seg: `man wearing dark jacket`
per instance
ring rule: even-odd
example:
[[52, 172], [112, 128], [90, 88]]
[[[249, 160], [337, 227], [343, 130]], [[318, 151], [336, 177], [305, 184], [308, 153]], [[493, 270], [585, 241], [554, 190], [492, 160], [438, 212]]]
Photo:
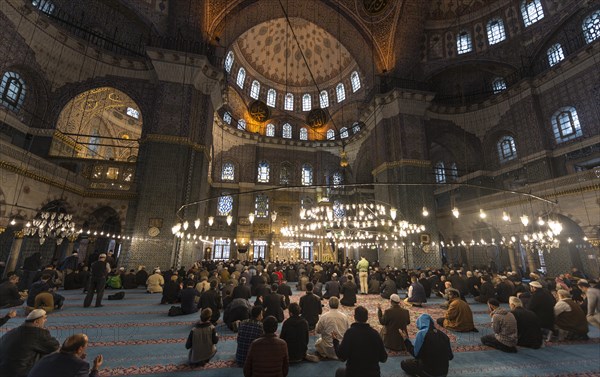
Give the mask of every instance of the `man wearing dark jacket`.
[[552, 331], [554, 327], [554, 306], [556, 302], [554, 297], [547, 289], [543, 288], [540, 282], [536, 281], [532, 281], [529, 285], [531, 290], [531, 297], [528, 302], [527, 308], [535, 313], [539, 317], [541, 328], [547, 332]]
[[0, 339], [0, 371], [2, 376], [21, 377], [26, 377], [36, 361], [40, 358], [55, 351], [59, 348], [59, 344], [57, 340], [51, 336], [49, 331], [44, 327], [47, 319], [45, 310], [39, 309], [34, 309], [27, 317], [24, 324], [11, 330]]
[[88, 291], [86, 296], [84, 300], [84, 307], [90, 307], [95, 291], [97, 295], [96, 298], [96, 307], [100, 307], [103, 305], [101, 304], [106, 282], [107, 275], [110, 271], [110, 267], [106, 261], [106, 254], [100, 254], [97, 261], [92, 264], [90, 276], [88, 286]]
[[342, 286], [341, 291], [343, 296], [340, 302], [343, 306], [355, 306], [357, 299], [356, 295], [358, 290], [356, 285], [353, 281], [352, 275], [348, 275], [347, 280]]
[[295, 362], [299, 362], [307, 358], [307, 349], [309, 338], [308, 322], [304, 318], [300, 317], [300, 306], [296, 303], [291, 303], [288, 309], [290, 316], [283, 324], [281, 329], [280, 338], [284, 340], [287, 344], [289, 360], [290, 363]]
[[193, 280], [189, 280], [186, 284], [186, 287], [179, 292], [179, 296], [181, 303], [181, 308], [184, 315], [195, 313], [198, 311], [198, 305], [195, 298], [200, 297], [200, 293], [194, 288], [194, 284]]
[[517, 322], [518, 341], [517, 344], [519, 346], [538, 349], [542, 346], [543, 340], [542, 332], [539, 319], [535, 313], [523, 307], [521, 300], [518, 297], [512, 296], [509, 299], [509, 303], [511, 311]]
[[479, 288], [479, 295], [474, 298], [476, 302], [487, 304], [488, 300], [496, 297], [496, 292], [494, 287], [490, 280], [489, 276], [485, 275], [480, 278], [481, 284]]
[[0, 308], [5, 308], [10, 307], [19, 306], [23, 304], [23, 300], [20, 295], [18, 290], [19, 276], [15, 274], [9, 276], [8, 280], [0, 284]]
[[134, 269], [130, 269], [128, 273], [122, 274], [121, 278], [122, 282], [122, 285], [123, 289], [133, 289], [137, 288], [136, 276], [135, 271]]
[[381, 287], [381, 297], [385, 299], [389, 299], [390, 298], [392, 294], [397, 294], [397, 287], [395, 282], [391, 274], [386, 275], [386, 279]]
[[322, 312], [322, 306], [320, 298], [313, 293], [313, 288], [314, 288], [312, 283], [306, 283], [306, 294], [300, 298], [299, 302], [300, 308], [301, 306], [302, 317], [307, 320], [310, 330], [314, 329], [319, 319], [319, 316]]
[[220, 311], [222, 308], [222, 301], [221, 297], [219, 293], [216, 289], [218, 283], [217, 280], [211, 280], [210, 285], [210, 289], [202, 294], [200, 298], [199, 305], [202, 309], [209, 308], [212, 310], [211, 321], [213, 325], [217, 322], [220, 316]]
[[283, 322], [284, 316], [283, 310], [286, 308], [284, 296], [277, 293], [278, 284], [274, 283], [271, 288], [271, 291], [263, 297], [263, 305], [265, 309], [265, 316], [273, 316], [277, 318], [278, 322]]
[[379, 363], [387, 360], [388, 356], [381, 338], [379, 334], [367, 323], [368, 317], [368, 310], [362, 306], [358, 306], [355, 310], [354, 315], [356, 321], [345, 333], [340, 344], [339, 334], [333, 334], [333, 344], [337, 357], [342, 361], [346, 361], [346, 367], [338, 368], [336, 372], [336, 377], [380, 377], [380, 371]]
[[289, 367], [289, 362], [287, 344], [285, 341], [277, 337], [276, 333], [278, 322], [274, 316], [267, 316], [263, 322], [264, 335], [252, 342], [245, 361], [243, 371], [245, 377], [262, 376], [287, 376]]
[[242, 298], [248, 300], [252, 297], [252, 294], [250, 288], [246, 283], [246, 279], [245, 277], [241, 277], [238, 285], [233, 288], [233, 291], [232, 295], [233, 299], [240, 298]]
[[46, 356], [36, 363], [32, 370], [29, 372], [28, 377], [53, 377], [57, 375], [64, 377], [97, 377], [99, 369], [103, 362], [103, 358], [100, 354], [94, 359], [91, 371], [89, 363], [84, 360], [86, 353], [88, 342], [88, 337], [84, 334], [75, 334], [66, 339], [59, 352]]
[[379, 323], [382, 325], [381, 334], [385, 347], [394, 351], [400, 351], [404, 350], [404, 340], [398, 330], [407, 331], [407, 327], [410, 323], [410, 315], [408, 311], [400, 306], [401, 299], [397, 294], [393, 294], [390, 299], [390, 307], [383, 312], [380, 303], [378, 306], [378, 315]]

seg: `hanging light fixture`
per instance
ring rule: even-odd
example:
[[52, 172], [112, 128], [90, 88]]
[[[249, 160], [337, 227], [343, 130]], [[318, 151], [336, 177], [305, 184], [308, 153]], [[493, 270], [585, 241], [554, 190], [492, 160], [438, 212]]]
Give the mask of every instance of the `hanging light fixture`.
[[343, 168], [347, 167], [349, 164], [349, 162], [347, 157], [347, 153], [343, 148], [340, 154], [340, 166]]
[[460, 214], [460, 213], [457, 207], [455, 207], [452, 209], [452, 213], [455, 218], [459, 218]]
[[424, 217], [428, 217], [429, 215], [429, 214], [428, 210], [426, 206], [423, 206], [422, 211], [423, 218]]
[[198, 229], [200, 225], [201, 222], [199, 218], [195, 220], [194, 225], [195, 229]]
[[208, 219], [208, 225], [211, 226], [214, 224], [214, 218], [213, 216], [209, 216]]
[[[179, 232], [181, 228], [181, 224], [179, 223], [178, 223], [172, 227], [172, 232], [174, 235], [178, 233]], [[89, 235], [89, 230], [88, 233]]]
[[393, 219], [391, 220], [396, 220], [397, 214], [397, 209], [393, 207], [391, 207], [390, 210], [390, 217]]
[[526, 215], [522, 215], [520, 218], [521, 221], [524, 226], [527, 226], [529, 223], [529, 217]]
[[226, 219], [228, 227], [229, 226], [232, 224], [233, 218], [231, 215], [228, 215]]
[[484, 219], [488, 216], [487, 215], [484, 211], [483, 209], [480, 209], [479, 213], [479, 217], [482, 219]]
[[248, 219], [250, 223], [250, 224], [254, 224], [253, 223], [255, 219], [255, 215], [252, 211], [250, 214], [249, 212]]
[[506, 222], [510, 222], [511, 219], [509, 214], [507, 212], [503, 211], [502, 218], [502, 220]]
[[539, 226], [543, 226], [545, 223], [545, 222], [542, 217], [539, 217], [537, 223]]
[[189, 226], [189, 222], [187, 221], [186, 220], [183, 224], [183, 229], [186, 230], [187, 230]]
[[271, 218], [272, 222], [275, 222], [277, 218], [277, 212], [275, 211], [273, 211], [271, 215]]

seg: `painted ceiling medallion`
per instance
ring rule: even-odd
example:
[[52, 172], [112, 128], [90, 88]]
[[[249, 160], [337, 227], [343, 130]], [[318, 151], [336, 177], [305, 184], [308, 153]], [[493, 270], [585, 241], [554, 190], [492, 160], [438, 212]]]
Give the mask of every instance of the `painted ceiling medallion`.
[[258, 122], [265, 122], [270, 116], [270, 111], [268, 106], [264, 102], [257, 100], [251, 103], [248, 110], [250, 115], [252, 119]]
[[389, 4], [389, 0], [363, 0], [363, 4], [366, 11], [371, 14], [377, 14], [384, 10], [387, 6]]
[[326, 124], [328, 119], [327, 114], [323, 109], [313, 109], [308, 113], [307, 118], [307, 123], [311, 128], [316, 129], [320, 128]]

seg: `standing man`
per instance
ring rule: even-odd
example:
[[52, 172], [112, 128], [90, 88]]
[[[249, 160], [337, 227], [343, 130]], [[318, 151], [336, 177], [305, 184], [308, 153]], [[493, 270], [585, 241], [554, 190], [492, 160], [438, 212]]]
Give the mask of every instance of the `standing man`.
[[361, 293], [363, 294], [367, 294], [368, 292], [368, 273], [369, 263], [366, 258], [362, 256], [360, 261], [357, 263], [356, 267], [359, 272], [360, 288]]
[[341, 367], [336, 370], [336, 377], [380, 377], [380, 371], [379, 363], [387, 360], [388, 356], [381, 338], [377, 331], [370, 326], [367, 322], [368, 318], [368, 310], [362, 306], [358, 306], [355, 310], [354, 315], [356, 322], [351, 325], [344, 335], [341, 344], [339, 340], [340, 334], [332, 333], [334, 347], [337, 357], [342, 361], [346, 361], [346, 367]]
[[386, 309], [385, 312], [382, 312], [381, 304], [378, 304], [378, 315], [379, 323], [383, 326], [381, 330], [381, 335], [385, 347], [393, 351], [401, 351], [405, 349], [404, 340], [399, 331], [401, 330], [403, 333], [407, 331], [407, 327], [410, 323], [410, 316], [409, 311], [400, 306], [401, 299], [398, 294], [392, 294], [390, 298], [390, 308]]
[[95, 292], [96, 292], [96, 302], [95, 307], [102, 307], [102, 299], [106, 283], [107, 276], [110, 271], [110, 267], [106, 260], [107, 255], [103, 253], [99, 255], [98, 260], [93, 263], [92, 262], [87, 294], [84, 300], [84, 307], [86, 308], [90, 306]]
[[88, 337], [84, 334], [75, 334], [67, 338], [64, 342], [59, 352], [54, 353], [43, 358], [37, 363], [29, 373], [27, 377], [50, 377], [59, 374], [65, 377], [79, 377], [83, 376], [96, 377], [99, 375], [99, 369], [103, 362], [102, 354], [93, 359], [93, 367], [90, 372], [90, 364], [85, 360], [88, 343]]
[[25, 321], [22, 325], [11, 330], [0, 339], [0, 369], [2, 376], [21, 377], [27, 376], [32, 367], [39, 358], [56, 351], [59, 347], [59, 342], [51, 336], [49, 331], [44, 327], [47, 320], [46, 312], [41, 309], [35, 309], [27, 316]]

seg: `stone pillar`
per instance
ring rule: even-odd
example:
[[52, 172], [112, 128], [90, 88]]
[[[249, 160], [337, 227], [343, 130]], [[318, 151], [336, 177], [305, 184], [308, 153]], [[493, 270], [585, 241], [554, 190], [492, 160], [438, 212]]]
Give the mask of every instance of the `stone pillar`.
[[23, 241], [24, 233], [21, 229], [20, 231], [14, 231], [14, 238], [11, 247], [10, 253], [6, 267], [4, 271], [3, 277], [5, 277], [8, 272], [15, 271], [20, 254], [21, 248]]
[[529, 248], [525, 247], [527, 259], [528, 266], [530, 273], [535, 272], [537, 271], [536, 262], [533, 253]]
[[65, 258], [66, 258], [72, 255], [74, 248], [74, 244], [76, 240], [78, 237], [78, 235], [73, 235], [68, 237], [68, 241], [69, 241], [66, 249]]

